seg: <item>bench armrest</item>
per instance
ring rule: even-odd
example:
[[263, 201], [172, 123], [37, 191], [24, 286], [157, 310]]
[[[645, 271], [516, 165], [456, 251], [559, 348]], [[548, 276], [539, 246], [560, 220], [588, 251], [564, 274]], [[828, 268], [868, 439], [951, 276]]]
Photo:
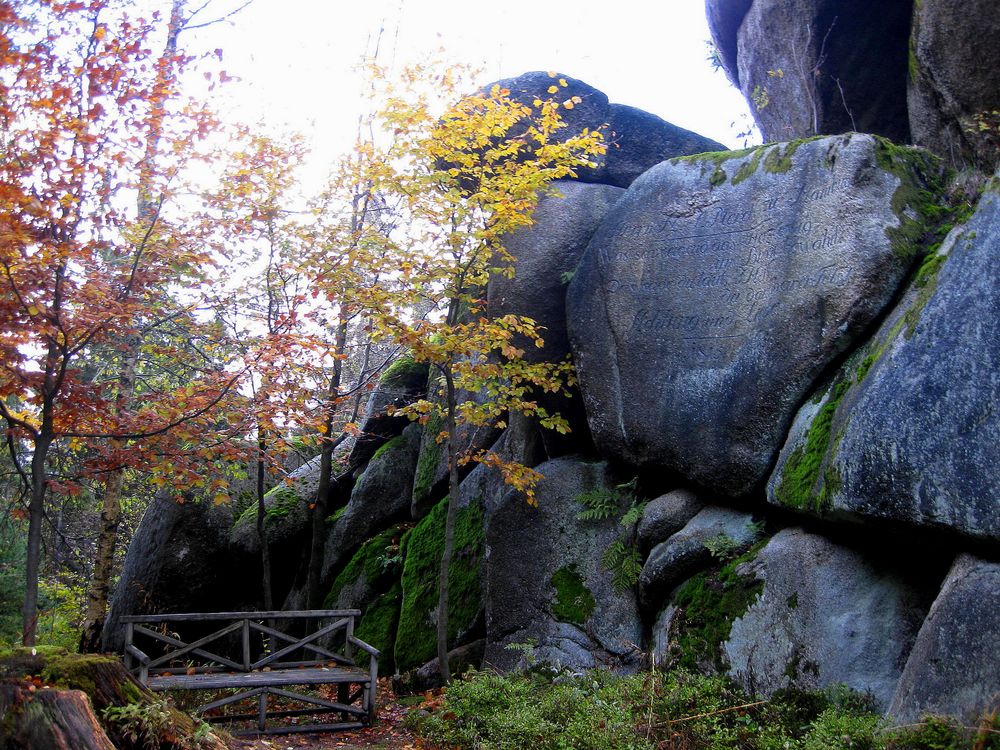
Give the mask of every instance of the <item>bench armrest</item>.
[[358, 647], [372, 656], [377, 658], [381, 656], [381, 652], [377, 649], [352, 635], [348, 639], [350, 643]]
[[125, 647], [125, 651], [139, 660], [140, 664], [147, 665], [150, 661], [150, 657], [132, 644], [127, 644]]

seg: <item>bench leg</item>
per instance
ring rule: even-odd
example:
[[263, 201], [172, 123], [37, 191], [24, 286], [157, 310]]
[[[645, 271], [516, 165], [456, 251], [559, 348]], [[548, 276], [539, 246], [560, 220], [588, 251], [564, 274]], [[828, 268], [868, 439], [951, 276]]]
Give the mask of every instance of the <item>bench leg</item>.
[[265, 687], [259, 695], [258, 706], [258, 728], [262, 733], [265, 729], [266, 725], [267, 703], [268, 689]]
[[[337, 702], [347, 706], [350, 700], [350, 685], [346, 683], [339, 683], [337, 686]], [[342, 722], [351, 720], [350, 714], [342, 713], [340, 714]]]

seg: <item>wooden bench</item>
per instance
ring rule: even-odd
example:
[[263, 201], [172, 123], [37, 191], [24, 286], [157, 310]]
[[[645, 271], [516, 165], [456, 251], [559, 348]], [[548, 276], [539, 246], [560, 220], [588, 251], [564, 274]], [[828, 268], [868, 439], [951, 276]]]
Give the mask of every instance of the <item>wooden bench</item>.
[[[361, 610], [310, 610], [292, 611], [185, 613], [122, 617], [125, 628], [125, 664], [141, 682], [154, 691], [235, 689], [241, 691], [200, 706], [196, 711], [208, 721], [256, 721], [256, 730], [237, 731], [233, 734], [271, 734], [352, 729], [370, 725], [375, 719], [379, 651], [354, 636], [354, 624]], [[334, 713], [340, 720], [330, 723], [266, 727], [266, 718], [307, 716]], [[336, 701], [291, 691], [292, 686], [337, 685]], [[208, 713], [250, 698], [257, 698], [256, 712], [240, 714]], [[269, 695], [307, 704], [311, 707], [269, 711]], [[369, 658], [367, 667], [357, 665], [352, 656], [356, 648]], [[302, 637], [289, 633], [296, 625], [309, 631]], [[199, 630], [192, 639], [183, 631]]]

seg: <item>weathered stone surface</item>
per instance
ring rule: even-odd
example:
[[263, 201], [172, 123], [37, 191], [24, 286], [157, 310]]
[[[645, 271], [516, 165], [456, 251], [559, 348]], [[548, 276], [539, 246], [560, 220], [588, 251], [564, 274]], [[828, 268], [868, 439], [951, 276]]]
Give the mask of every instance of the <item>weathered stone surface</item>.
[[[477, 668], [481, 665], [485, 648], [485, 639], [479, 639], [473, 642], [448, 651], [448, 658], [449, 671], [453, 679], [463, 674], [471, 668]], [[441, 687], [442, 683], [439, 665], [439, 661], [436, 657], [414, 671], [412, 675], [412, 682], [405, 687], [409, 690], [415, 692], [425, 691]]]
[[[310, 521], [309, 504], [314, 501], [319, 480], [320, 460], [318, 455], [288, 475], [288, 483], [283, 482], [269, 491], [265, 496], [265, 531], [269, 544], [280, 544], [296, 538], [307, 531]], [[257, 517], [257, 504], [255, 500], [234, 523], [230, 536], [233, 544], [249, 552], [259, 553], [260, 546], [256, 523]]]
[[844, 683], [856, 691], [871, 694], [882, 709], [887, 708], [929, 601], [915, 579], [867, 561], [861, 554], [799, 529], [787, 529], [775, 535], [747, 567], [764, 585], [761, 595], [733, 624], [724, 648], [731, 676], [766, 695], [789, 685], [811, 690]]
[[147, 509], [128, 549], [120, 578], [112, 596], [103, 635], [103, 650], [121, 652], [124, 642], [124, 630], [119, 618], [129, 615], [165, 612], [188, 612], [234, 610], [256, 602], [260, 594], [260, 562], [257, 556], [234, 549], [228, 540], [234, 511], [228, 505], [216, 506], [207, 501], [179, 503], [164, 493], [155, 497]]
[[793, 4], [782, 0], [709, 0], [706, 4], [712, 34], [730, 79], [737, 82], [752, 109], [766, 141], [784, 140], [821, 134], [836, 134], [851, 131], [872, 132], [902, 143], [910, 140], [906, 98], [907, 61], [911, 0], [885, 0], [876, 4], [863, 0], [804, 0]]
[[403, 355], [383, 373], [376, 388], [370, 395], [360, 426], [360, 433], [350, 454], [349, 465], [353, 467], [363, 467], [382, 444], [401, 433], [410, 422], [408, 417], [388, 414], [389, 407], [401, 408], [424, 396], [427, 388], [428, 368], [426, 364], [414, 362], [408, 355]]
[[507, 491], [487, 519], [485, 577], [487, 648], [484, 662], [502, 669], [515, 667], [524, 653], [508, 647], [534, 641], [534, 658], [573, 668], [588, 668], [600, 665], [629, 667], [637, 665], [641, 626], [633, 591], [615, 590], [611, 573], [602, 568], [601, 559], [610, 545], [625, 534], [616, 516], [600, 521], [582, 521], [578, 516], [586, 507], [577, 498], [589, 492], [614, 493], [614, 484], [605, 464], [562, 458], [543, 463], [536, 469], [544, 476], [537, 488], [538, 507], [529, 506], [518, 492]]
[[1000, 697], [1000, 622], [1000, 564], [983, 560], [965, 554], [958, 557], [917, 636], [889, 708], [889, 717], [900, 725], [918, 721], [926, 714], [943, 714], [955, 716], [974, 726], [983, 711], [997, 710]]
[[[603, 128], [609, 147], [606, 155], [595, 157], [596, 168], [578, 169], [578, 180], [626, 187], [640, 174], [660, 161], [671, 157], [718, 150], [724, 147], [716, 142], [669, 123], [656, 116], [631, 107], [610, 103], [606, 94], [577, 79], [562, 75], [550, 76], [547, 72], [535, 71], [497, 82], [500, 86], [509, 90], [513, 98], [530, 106], [534, 100], [552, 98], [561, 102], [576, 96], [582, 100], [572, 108], [559, 110], [567, 126], [562, 132], [568, 137], [580, 132], [585, 128], [593, 129]], [[559, 88], [554, 95], [547, 91], [553, 84]]]
[[698, 571], [711, 563], [713, 545], [730, 550], [750, 545], [760, 537], [761, 531], [754, 523], [751, 515], [725, 508], [709, 506], [701, 510], [681, 530], [653, 548], [643, 567], [638, 583], [639, 601], [644, 610], [657, 611], [669, 591]]
[[[438, 437], [443, 433], [447, 434], [446, 420], [441, 415], [432, 415], [426, 423], [421, 439], [415, 474], [413, 480], [410, 512], [413, 519], [421, 520], [448, 491], [449, 464], [448, 460], [449, 444], [446, 437], [439, 442]], [[501, 437], [501, 431], [491, 424], [479, 425], [459, 423], [456, 427], [457, 440], [459, 453], [473, 453], [491, 446]], [[428, 398], [443, 409], [445, 402], [443, 380], [431, 378]], [[459, 390], [457, 402], [470, 401], [480, 404], [486, 403], [490, 397], [485, 390], [475, 393]], [[464, 479], [471, 471], [473, 467], [467, 464], [460, 467], [460, 478]]]
[[768, 487], [769, 501], [808, 512], [869, 521], [879, 520], [946, 530], [985, 540], [1000, 541], [1000, 471], [995, 458], [1000, 437], [1000, 274], [994, 254], [1000, 239], [1000, 199], [993, 184], [968, 224], [954, 229], [936, 255], [926, 260], [908, 291], [867, 346], [850, 359], [819, 398], [804, 407], [797, 418]]
[[593, 238], [569, 289], [567, 301], [569, 331], [592, 434], [600, 451], [636, 465], [672, 469], [709, 490], [733, 496], [744, 494], [765, 478], [795, 411], [820, 374], [888, 304], [920, 250], [912, 238], [918, 234], [915, 208], [934, 160], [924, 152], [897, 148], [870, 136], [854, 134], [663, 163], [645, 173], [616, 204]]
[[[1000, 34], [1000, 14], [994, 0], [967, 0], [959, 4], [946, 0], [922, 0], [914, 4], [908, 99], [910, 124], [914, 142], [934, 151], [959, 168], [971, 163], [988, 171], [996, 167], [1000, 158], [1000, 118], [995, 113], [1000, 107], [1000, 47], [995, 43]], [[986, 114], [984, 122], [990, 129], [981, 131], [975, 115]]]
[[413, 478], [422, 431], [420, 425], [410, 424], [400, 435], [384, 444], [372, 458], [357, 482], [346, 507], [339, 513], [327, 538], [324, 550], [322, 577], [326, 579], [348, 560], [351, 554], [376, 532], [409, 516]]
[[488, 309], [491, 317], [515, 314], [532, 318], [540, 328], [546, 345], [542, 348], [525, 347], [525, 358], [530, 362], [559, 361], [570, 353], [566, 324], [565, 302], [568, 276], [572, 276], [593, 234], [609, 210], [625, 191], [621, 188], [607, 185], [595, 185], [562, 180], [553, 184], [560, 195], [542, 197], [533, 215], [534, 224], [511, 234], [505, 241], [505, 249], [516, 258], [513, 278], [494, 276], [490, 281], [488, 291]]
[[740, 88], [738, 61], [738, 45], [737, 41], [739, 29], [754, 0], [706, 0], [705, 7], [710, 34], [718, 52], [720, 64], [729, 79], [736, 87]]
[[641, 550], [645, 552], [681, 530], [705, 505], [692, 490], [678, 489], [650, 500], [646, 505], [637, 528], [637, 538]]

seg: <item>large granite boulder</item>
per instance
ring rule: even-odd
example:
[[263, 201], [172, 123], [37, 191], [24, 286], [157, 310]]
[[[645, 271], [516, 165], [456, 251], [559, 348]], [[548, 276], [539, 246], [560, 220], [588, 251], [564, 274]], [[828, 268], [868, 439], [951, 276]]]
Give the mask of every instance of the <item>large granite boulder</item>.
[[552, 184], [559, 194], [543, 196], [533, 215], [533, 224], [509, 235], [504, 242], [505, 249], [516, 259], [513, 277], [495, 276], [491, 278], [488, 289], [488, 309], [490, 316], [496, 318], [510, 314], [530, 317], [540, 328], [546, 345], [540, 349], [533, 346], [525, 346], [525, 359], [532, 362], [559, 361], [571, 353], [566, 328], [566, 289], [592, 236], [611, 208], [624, 192], [622, 188], [561, 180]]
[[103, 635], [102, 650], [121, 652], [124, 645], [123, 616], [169, 612], [195, 612], [233, 610], [254, 606], [260, 598], [261, 577], [259, 557], [232, 546], [228, 540], [234, 513], [230, 505], [217, 506], [208, 501], [196, 502], [190, 498], [174, 498], [164, 493], [155, 496], [146, 510], [128, 549], [120, 577], [111, 597]]
[[332, 528], [327, 536], [323, 557], [322, 578], [326, 580], [338, 570], [362, 544], [374, 534], [395, 522], [409, 518], [413, 479], [422, 431], [421, 425], [411, 424], [400, 435], [383, 444], [373, 456], [355, 485], [348, 504], [331, 516]]
[[679, 531], [653, 548], [643, 566], [638, 583], [639, 600], [644, 610], [656, 612], [663, 603], [665, 596], [678, 585], [701, 569], [706, 568], [711, 564], [713, 557], [749, 546], [761, 537], [762, 529], [754, 521], [751, 515], [726, 508], [710, 506], [701, 510]]
[[678, 489], [652, 499], [646, 504], [637, 528], [637, 538], [641, 551], [646, 552], [678, 532], [703, 508], [705, 503], [692, 491], [685, 489]]
[[[295, 470], [282, 482], [267, 492], [264, 498], [265, 510], [265, 532], [269, 545], [278, 545], [292, 541], [299, 542], [303, 534], [308, 533], [311, 517], [308, 506], [315, 502], [316, 491], [319, 483], [320, 457], [316, 456]], [[254, 500], [234, 522], [230, 535], [231, 542], [242, 549], [255, 554], [260, 552], [260, 542], [257, 530], [257, 504]]]
[[885, 0], [876, 4], [865, 0], [802, 0], [792, 3], [782, 0], [707, 0], [706, 5], [711, 31], [724, 68], [746, 97], [766, 141], [784, 140], [815, 135], [861, 131], [882, 135], [900, 143], [910, 140], [906, 98], [908, 46], [912, 0]]
[[349, 466], [353, 468], [363, 467], [384, 443], [400, 434], [410, 421], [407, 417], [394, 414], [394, 410], [404, 407], [425, 396], [428, 378], [428, 364], [414, 361], [408, 354], [403, 354], [384, 371], [369, 397], [360, 424], [360, 433], [353, 445], [349, 459]]
[[882, 313], [922, 250], [918, 241], [936, 184], [936, 163], [927, 152], [896, 147], [871, 136], [853, 134], [662, 163], [639, 178], [610, 212], [592, 240], [569, 289], [567, 301], [569, 331], [592, 433], [599, 450], [635, 465], [669, 469], [710, 490], [732, 496], [744, 495], [765, 478], [798, 406], [820, 375]]
[[1000, 276], [995, 251], [1000, 239], [1000, 200], [994, 180], [968, 224], [953, 230], [939, 250], [925, 261], [905, 295], [866, 347], [849, 360], [823, 391], [800, 410], [767, 488], [769, 501], [814, 514], [943, 530], [993, 542], [1000, 542], [1000, 475], [995, 452], [1000, 438]]
[[578, 169], [578, 180], [626, 187], [640, 174], [660, 161], [672, 157], [719, 150], [724, 147], [719, 143], [669, 123], [656, 116], [628, 106], [610, 103], [606, 94], [577, 79], [559, 74], [535, 71], [495, 83], [510, 91], [512, 98], [529, 106], [537, 99], [553, 99], [559, 102], [573, 101], [572, 108], [561, 108], [560, 113], [567, 126], [562, 132], [567, 136], [575, 135], [585, 129], [603, 129], [608, 148], [607, 153], [594, 159], [596, 167]]
[[914, 3], [908, 100], [910, 125], [915, 142], [945, 157], [952, 165], [960, 168], [971, 163], [989, 172], [996, 167], [1000, 158], [1000, 55], [1000, 46], [995, 42], [1000, 35], [1000, 13], [994, 0], [967, 0], [957, 3], [947, 0], [923, 0]]
[[1000, 710], [1000, 617], [1000, 564], [963, 554], [955, 562], [916, 639], [892, 699], [888, 716], [900, 725], [920, 721], [925, 714], [943, 714], [956, 716], [975, 726], [982, 713]]
[[[544, 477], [537, 486], [537, 506], [529, 505], [521, 494], [512, 490], [505, 493], [487, 518], [485, 576], [487, 646], [485, 663], [507, 670], [523, 662], [525, 645], [532, 643], [533, 658], [571, 668], [589, 668], [601, 665], [626, 668], [638, 666], [641, 625], [633, 588], [614, 585], [613, 573], [602, 565], [608, 549], [617, 542], [625, 544], [628, 532], [618, 521], [629, 505], [626, 496], [619, 496], [606, 465], [562, 458], [542, 463], [537, 469]], [[597, 499], [616, 503], [616, 512], [601, 520], [586, 520], [580, 517]]]
[[883, 711], [888, 705], [933, 593], [929, 591], [920, 571], [900, 572], [903, 566], [887, 567], [884, 561], [871, 562], [858, 552], [799, 529], [787, 529], [776, 534], [744, 571], [765, 582], [759, 596], [733, 624], [723, 648], [731, 676], [765, 695], [789, 686], [809, 690], [844, 684], [861, 693], [869, 693]]

